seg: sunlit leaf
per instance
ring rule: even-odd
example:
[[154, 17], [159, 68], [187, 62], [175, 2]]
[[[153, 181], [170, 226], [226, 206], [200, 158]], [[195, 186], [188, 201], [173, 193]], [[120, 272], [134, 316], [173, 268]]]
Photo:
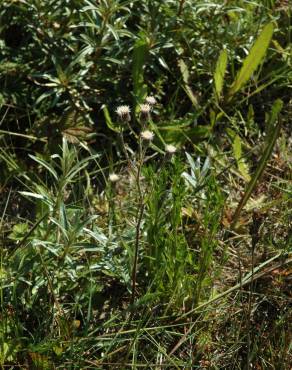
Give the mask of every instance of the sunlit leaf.
[[217, 98], [219, 99], [221, 95], [223, 87], [224, 80], [224, 76], [226, 71], [228, 58], [227, 50], [222, 50], [220, 54], [217, 62], [215, 71], [214, 75], [215, 91], [216, 89]]
[[180, 69], [184, 84], [184, 88], [186, 92], [194, 107], [198, 108], [198, 102], [197, 98], [189, 85], [189, 71], [187, 66], [183, 60], [181, 58], [178, 63]]
[[247, 164], [246, 163], [244, 157], [243, 159], [242, 150], [241, 140], [239, 136], [240, 135], [235, 135], [233, 143], [233, 153], [236, 160], [237, 166], [240, 173], [246, 181], [250, 181], [250, 177]]
[[139, 38], [135, 43], [133, 51], [133, 63], [132, 70], [133, 82], [133, 86], [134, 94], [138, 102], [141, 102], [147, 94], [147, 87], [144, 83], [144, 67], [146, 59], [148, 52], [148, 44], [145, 38]]
[[265, 55], [272, 37], [274, 28], [273, 24], [269, 22], [264, 28], [254, 44], [251, 49], [248, 55], [245, 59], [242, 66], [235, 79], [235, 80], [230, 88], [228, 95], [229, 99], [242, 88], [247, 81], [248, 81], [259, 65], [263, 59]]

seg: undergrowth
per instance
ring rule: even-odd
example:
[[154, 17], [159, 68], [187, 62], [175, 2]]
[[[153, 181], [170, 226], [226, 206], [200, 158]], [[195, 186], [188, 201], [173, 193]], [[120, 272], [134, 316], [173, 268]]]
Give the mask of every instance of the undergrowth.
[[0, 367], [4, 369], [289, 369], [291, 362], [291, 111], [291, 10], [287, 1], [143, 1], [95, 1], [83, 0], [15, 1], [3, 0], [0, 6], [0, 82], [0, 159], [1, 188], [0, 311]]

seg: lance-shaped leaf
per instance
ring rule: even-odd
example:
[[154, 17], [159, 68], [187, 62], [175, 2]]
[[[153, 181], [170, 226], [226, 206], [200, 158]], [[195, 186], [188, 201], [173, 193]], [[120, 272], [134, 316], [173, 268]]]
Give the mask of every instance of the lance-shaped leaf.
[[239, 136], [240, 135], [235, 135], [232, 146], [233, 148], [233, 152], [237, 165], [239, 171], [242, 176], [246, 181], [250, 181], [250, 177], [248, 167], [242, 154], [242, 149], [241, 140]]
[[263, 29], [261, 33], [252, 47], [248, 55], [245, 59], [242, 66], [235, 79], [235, 80], [231, 86], [228, 95], [228, 99], [230, 100], [234, 94], [238, 92], [245, 84], [250, 78], [257, 68], [263, 59], [265, 55], [272, 37], [274, 28], [273, 24], [269, 22]]
[[147, 87], [144, 83], [144, 67], [149, 50], [147, 41], [144, 37], [137, 39], [134, 45], [133, 52], [133, 64], [132, 68], [133, 86], [134, 94], [138, 102], [142, 102], [147, 94]]
[[178, 62], [178, 63], [180, 69], [184, 84], [183, 86], [185, 91], [192, 103], [194, 107], [198, 109], [199, 107], [198, 101], [197, 98], [191, 88], [189, 84], [189, 71], [187, 66], [183, 60], [181, 58]]
[[228, 58], [227, 52], [226, 48], [225, 50], [222, 50], [217, 61], [214, 76], [215, 89], [216, 91], [217, 97], [219, 100], [222, 92], [224, 80], [224, 76], [226, 71]]

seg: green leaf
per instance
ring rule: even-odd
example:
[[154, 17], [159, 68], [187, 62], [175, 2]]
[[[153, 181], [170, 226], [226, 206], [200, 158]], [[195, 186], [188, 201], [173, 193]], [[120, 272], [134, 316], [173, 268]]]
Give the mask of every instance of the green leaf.
[[266, 167], [268, 161], [272, 153], [275, 144], [280, 132], [281, 126], [281, 121], [279, 120], [277, 124], [275, 124], [276, 120], [281, 109], [282, 109], [283, 103], [280, 99], [277, 99], [274, 104], [272, 108], [272, 112], [271, 116], [274, 120], [269, 122], [272, 124], [273, 128], [268, 136], [267, 136], [265, 148], [259, 162], [255, 172], [252, 176], [250, 181], [247, 185], [246, 189], [237, 207], [232, 220], [231, 229], [235, 228], [241, 212], [243, 208], [247, 202], [256, 186], [258, 181], [261, 177]]
[[242, 149], [241, 140], [239, 136], [240, 135], [235, 135], [233, 143], [233, 153], [236, 160], [237, 166], [240, 173], [246, 181], [250, 181], [250, 177], [247, 165], [243, 157], [242, 156]]
[[254, 120], [254, 115], [255, 117], [253, 105], [251, 103], [248, 108], [247, 118], [247, 122], [250, 123]]
[[233, 95], [239, 91], [250, 78], [257, 68], [261, 62], [265, 55], [272, 37], [274, 28], [273, 24], [269, 22], [264, 28], [254, 44], [251, 49], [248, 56], [246, 57], [240, 70], [237, 75], [235, 80], [230, 88], [228, 95], [229, 101], [233, 96]]
[[74, 166], [73, 166], [67, 174], [66, 177], [66, 182], [68, 183], [73, 180], [74, 177], [89, 164], [90, 161], [100, 157], [100, 154], [95, 154], [88, 157], [87, 157], [80, 161]]
[[190, 86], [189, 85], [189, 71], [187, 66], [183, 60], [181, 58], [178, 62], [179, 67], [180, 69], [184, 84], [184, 89], [186, 93], [191, 101], [194, 107], [197, 108], [199, 107], [198, 101]]
[[183, 144], [187, 141], [191, 141], [192, 143], [199, 142], [209, 137], [211, 132], [211, 126], [199, 126], [192, 128], [193, 127], [182, 126], [176, 125], [178, 126], [167, 126], [159, 127], [159, 131], [165, 142], [170, 142], [176, 144]]
[[48, 370], [52, 368], [52, 363], [51, 363], [49, 358], [40, 353], [34, 352], [29, 352], [30, 357], [35, 368], [43, 370]]
[[43, 167], [45, 168], [52, 174], [54, 178], [58, 181], [58, 177], [57, 173], [51, 165], [46, 161], [42, 159], [35, 156], [29, 154], [29, 157], [38, 163]]
[[27, 233], [29, 229], [29, 227], [27, 223], [21, 223], [14, 225], [12, 231], [9, 235], [9, 239], [17, 241], [23, 239], [23, 238]]
[[132, 70], [133, 84], [134, 94], [138, 102], [140, 102], [144, 99], [147, 94], [147, 87], [144, 83], [144, 70], [143, 70], [148, 52], [148, 44], [145, 38], [139, 38], [135, 43], [133, 51], [133, 65]]
[[267, 126], [266, 133], [267, 131], [267, 137], [269, 138], [273, 133], [276, 120], [278, 116], [278, 115], [282, 109], [283, 105], [283, 101], [281, 99], [277, 99], [274, 103], [271, 110], [268, 121]]
[[112, 122], [109, 111], [108, 110], [107, 106], [103, 106], [103, 111], [106, 123], [106, 124], [110, 130], [111, 130], [115, 132], [119, 133], [120, 131], [119, 127]]
[[217, 98], [220, 99], [223, 87], [224, 77], [226, 71], [228, 58], [227, 50], [222, 50], [217, 61], [214, 75], [215, 91], [216, 89]]

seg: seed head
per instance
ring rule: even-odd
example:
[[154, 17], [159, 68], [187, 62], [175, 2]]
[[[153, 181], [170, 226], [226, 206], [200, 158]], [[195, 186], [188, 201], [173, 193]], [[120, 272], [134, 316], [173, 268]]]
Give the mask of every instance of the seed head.
[[122, 105], [117, 107], [116, 112], [118, 115], [121, 121], [125, 122], [129, 122], [131, 119], [130, 114], [130, 110], [129, 106], [125, 105]]
[[118, 182], [120, 178], [117, 174], [113, 173], [112, 172], [109, 176], [109, 181], [113, 183], [114, 183]]
[[177, 151], [177, 149], [174, 145], [168, 144], [169, 145], [165, 145], [165, 150], [167, 153], [172, 155], [173, 154]]
[[150, 105], [150, 107], [154, 106], [157, 102], [155, 98], [152, 96], [147, 96], [145, 100], [148, 105]]
[[143, 140], [148, 141], [152, 141], [154, 137], [154, 133], [149, 130], [144, 130], [146, 131], [142, 131], [141, 136]]

